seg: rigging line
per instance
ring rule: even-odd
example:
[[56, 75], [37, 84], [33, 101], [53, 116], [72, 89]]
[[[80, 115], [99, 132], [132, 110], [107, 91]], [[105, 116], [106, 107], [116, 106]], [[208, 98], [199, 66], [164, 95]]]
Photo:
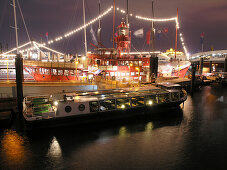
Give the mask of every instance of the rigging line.
[[[73, 10], [74, 12], [71, 19], [70, 18], [70, 22], [69, 22], [67, 27], [71, 29], [75, 26], [72, 25], [74, 25], [74, 21], [76, 21], [78, 17], [79, 16], [75, 14], [78, 14], [76, 12], [78, 8], [78, 4], [79, 4], [78, 0], [76, 0], [74, 4]], [[63, 48], [64, 46], [63, 50], [66, 51], [67, 51], [69, 47], [70, 39], [65, 40], [67, 41], [63, 41]]]
[[24, 26], [26, 30], [27, 35], [30, 42], [31, 42], [31, 41], [28, 30], [26, 25], [22, 11], [19, 3], [19, 0], [17, 0], [17, 2], [19, 9], [22, 19]]
[[134, 46], [132, 43], [131, 44], [133, 48], [136, 52], [139, 52]]

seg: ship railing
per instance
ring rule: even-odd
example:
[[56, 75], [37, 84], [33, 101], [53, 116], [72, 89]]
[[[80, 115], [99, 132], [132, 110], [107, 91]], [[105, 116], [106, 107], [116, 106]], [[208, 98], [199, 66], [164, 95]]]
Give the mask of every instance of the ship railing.
[[76, 66], [75, 62], [51, 62], [36, 61], [30, 60], [24, 60], [24, 65], [29, 66], [45, 67], [61, 68], [76, 68]]

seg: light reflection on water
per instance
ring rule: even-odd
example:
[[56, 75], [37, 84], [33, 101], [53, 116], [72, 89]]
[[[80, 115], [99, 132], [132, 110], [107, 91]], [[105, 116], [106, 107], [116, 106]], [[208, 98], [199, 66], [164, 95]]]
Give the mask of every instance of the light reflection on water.
[[136, 120], [129, 123], [121, 123], [118, 125], [112, 125], [108, 127], [96, 128], [88, 125], [88, 130], [80, 131], [76, 127], [63, 129], [53, 132], [47, 132], [43, 131], [28, 137], [22, 136], [11, 130], [4, 131], [1, 135], [0, 142], [0, 164], [9, 169], [14, 169], [18, 167], [22, 169], [152, 169], [220, 169], [227, 164], [224, 159], [227, 155], [227, 134], [225, 128], [227, 124], [227, 107], [225, 101], [227, 95], [227, 91], [209, 87], [205, 87], [200, 91], [195, 93], [193, 97], [189, 96], [184, 105], [183, 114], [181, 109], [171, 111], [167, 111], [165, 115], [155, 119], [146, 119]]
[[62, 151], [60, 146], [56, 138], [57, 137], [53, 137], [53, 139], [50, 144], [50, 148], [48, 150], [47, 156], [52, 159], [59, 160], [63, 159], [62, 158]]
[[29, 160], [28, 159], [30, 156], [29, 147], [25, 137], [20, 136], [18, 133], [12, 130], [6, 130], [2, 135], [1, 140], [0, 153], [1, 157], [0, 162], [2, 161], [9, 169], [17, 167], [20, 168], [22, 168], [24, 164], [27, 164]]

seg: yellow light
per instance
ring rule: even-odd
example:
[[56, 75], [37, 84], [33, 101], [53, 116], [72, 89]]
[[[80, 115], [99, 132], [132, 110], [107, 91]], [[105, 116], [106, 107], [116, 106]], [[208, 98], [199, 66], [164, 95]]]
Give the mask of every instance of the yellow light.
[[131, 63], [130, 66], [131, 67], [134, 65]]
[[81, 98], [79, 96], [74, 96], [76, 97], [73, 99], [78, 100]]
[[58, 101], [54, 101], [54, 105], [57, 106], [58, 106]]
[[153, 103], [150, 99], [148, 102], [148, 105], [152, 105]]
[[121, 105], [121, 108], [124, 109], [125, 109], [125, 105]]
[[87, 59], [86, 58], [84, 55], [82, 58], [83, 61]]
[[137, 66], [136, 69], [137, 70], [139, 71], [140, 70]]

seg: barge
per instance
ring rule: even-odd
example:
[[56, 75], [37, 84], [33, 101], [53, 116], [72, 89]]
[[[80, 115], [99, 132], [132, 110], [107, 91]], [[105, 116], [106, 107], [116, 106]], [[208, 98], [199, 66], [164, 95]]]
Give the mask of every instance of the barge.
[[167, 90], [155, 87], [142, 87], [140, 88], [132, 88], [112, 90], [106, 90], [87, 92], [78, 92], [41, 96], [29, 96], [24, 98], [24, 104], [23, 117], [25, 121], [25, 124], [28, 130], [53, 127], [85, 124], [93, 122], [94, 123], [102, 121], [107, 121], [143, 115], [151, 115], [157, 112], [163, 112], [164, 110], [177, 107], [187, 99], [187, 94], [185, 90], [181, 90], [175, 89]]

